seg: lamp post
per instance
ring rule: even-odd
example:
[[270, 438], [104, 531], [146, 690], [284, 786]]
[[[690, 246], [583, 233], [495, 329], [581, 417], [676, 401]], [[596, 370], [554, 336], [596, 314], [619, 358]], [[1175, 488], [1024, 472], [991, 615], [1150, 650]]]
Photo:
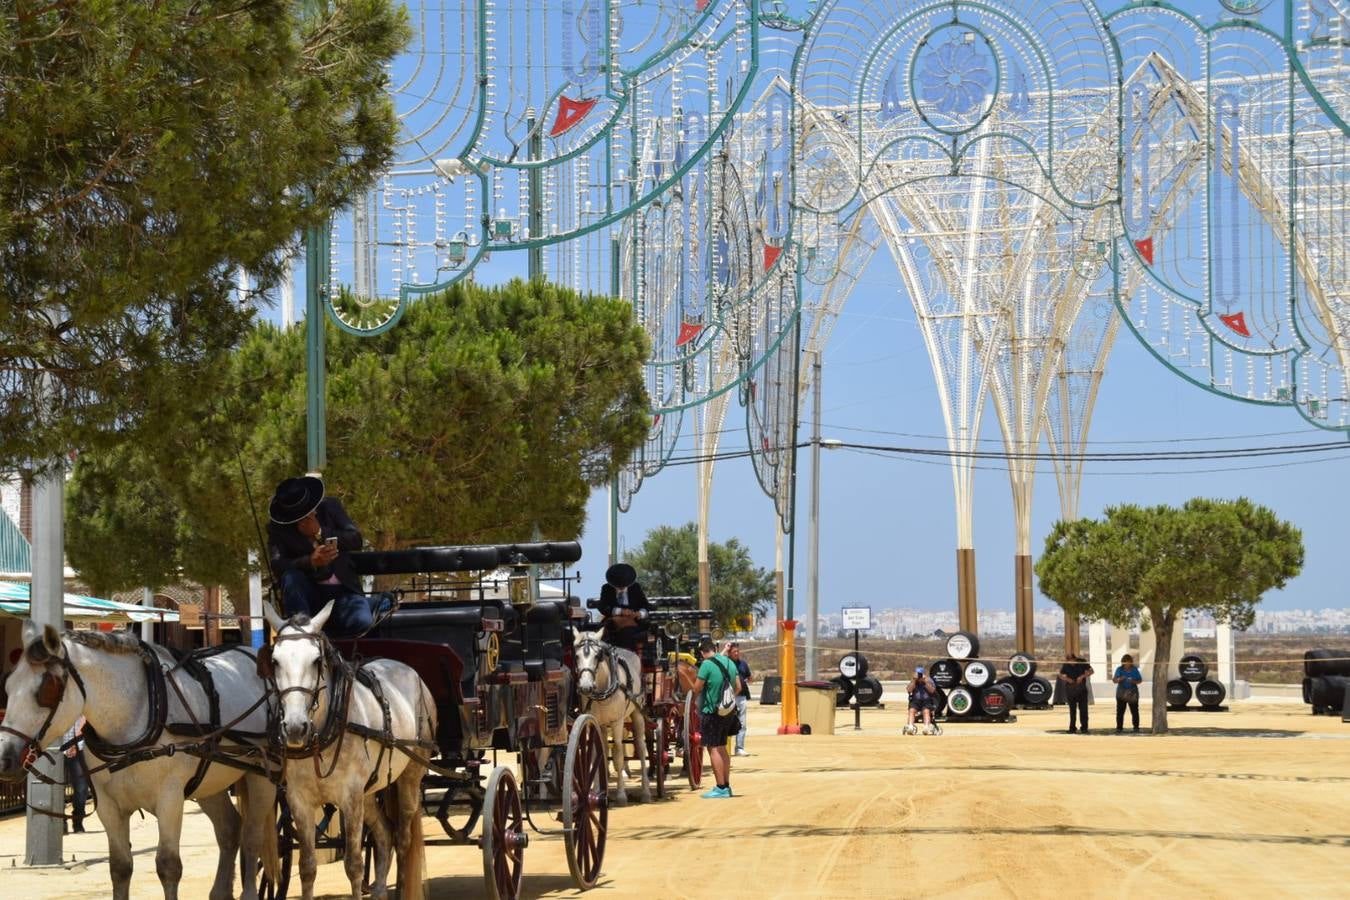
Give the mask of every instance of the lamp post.
[[812, 455], [812, 483], [809, 513], [808, 586], [808, 607], [806, 621], [805, 652], [805, 676], [807, 680], [817, 680], [818, 670], [816, 655], [818, 635], [819, 586], [819, 514], [820, 492], [820, 451], [823, 446], [831, 450], [843, 445], [839, 440], [822, 440], [820, 435], [821, 419], [821, 377], [822, 369], [819, 350], [813, 359], [813, 424], [811, 441]]

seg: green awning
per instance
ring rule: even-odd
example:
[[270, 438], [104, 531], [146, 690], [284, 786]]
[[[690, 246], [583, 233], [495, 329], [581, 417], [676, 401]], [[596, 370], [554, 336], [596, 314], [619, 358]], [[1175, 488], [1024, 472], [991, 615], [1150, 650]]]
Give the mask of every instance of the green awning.
[[[65, 593], [63, 618], [67, 620], [93, 620], [119, 622], [177, 622], [179, 617], [176, 611], [155, 609], [98, 598]], [[27, 618], [30, 614], [30, 589], [27, 583], [0, 582], [0, 615], [8, 615], [18, 618]]]

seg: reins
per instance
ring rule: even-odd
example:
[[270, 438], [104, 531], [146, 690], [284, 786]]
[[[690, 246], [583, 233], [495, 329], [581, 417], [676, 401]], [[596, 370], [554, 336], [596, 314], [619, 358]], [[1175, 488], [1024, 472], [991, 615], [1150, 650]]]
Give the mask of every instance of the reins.
[[[602, 702], [608, 699], [621, 689], [629, 702], [633, 702], [636, 696], [628, 685], [632, 674], [617, 656], [613, 646], [604, 642], [599, 642], [603, 648], [603, 662], [607, 666], [610, 676], [608, 686], [601, 691], [581, 694], [586, 702], [584, 710], [588, 710], [592, 702]], [[589, 672], [594, 677], [598, 675], [600, 662], [598, 659], [595, 665], [578, 667], [578, 681], [580, 675]], [[627, 677], [620, 678], [620, 670]]]

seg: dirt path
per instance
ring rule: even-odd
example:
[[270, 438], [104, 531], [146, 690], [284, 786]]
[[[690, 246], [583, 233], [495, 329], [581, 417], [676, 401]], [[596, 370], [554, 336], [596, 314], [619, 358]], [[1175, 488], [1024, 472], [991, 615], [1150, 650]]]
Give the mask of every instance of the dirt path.
[[[1069, 736], [1060, 712], [1022, 712], [1014, 725], [950, 725], [941, 737], [899, 737], [900, 708], [866, 712], [863, 732], [794, 738], [775, 736], [778, 708], [752, 707], [751, 757], [734, 760], [732, 801], [706, 801], [686, 791], [667, 801], [613, 810], [604, 879], [591, 898], [742, 896], [767, 898], [1036, 897], [1073, 892], [1076, 897], [1134, 897], [1156, 895], [1298, 897], [1338, 895], [1350, 870], [1350, 724], [1309, 714], [1301, 703], [1243, 704], [1229, 714], [1173, 716], [1174, 734], [1157, 738], [1107, 733]], [[0, 882], [14, 897], [83, 897], [107, 895], [106, 847], [101, 831], [67, 840], [83, 871], [10, 869], [23, 847], [22, 819], [0, 821]], [[432, 846], [428, 858], [432, 898], [482, 897], [481, 856], [475, 848]], [[561, 842], [534, 837], [526, 854], [525, 897], [573, 897]], [[186, 819], [184, 898], [205, 897], [215, 852], [206, 820], [195, 809]], [[154, 820], [136, 824], [137, 869], [133, 897], [160, 897], [153, 870]], [[325, 896], [339, 896], [346, 884], [340, 863], [321, 866], [318, 887]], [[708, 859], [733, 859], [732, 879], [701, 885]], [[1096, 705], [1093, 725], [1112, 725], [1107, 707]]]

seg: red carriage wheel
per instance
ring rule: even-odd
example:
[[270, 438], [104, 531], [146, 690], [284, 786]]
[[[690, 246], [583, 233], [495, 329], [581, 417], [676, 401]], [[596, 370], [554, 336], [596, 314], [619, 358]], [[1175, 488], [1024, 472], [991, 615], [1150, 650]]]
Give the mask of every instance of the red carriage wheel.
[[595, 885], [601, 873], [606, 841], [608, 820], [606, 744], [593, 716], [584, 713], [573, 724], [568, 743], [564, 772], [564, 788], [566, 793], [563, 805], [564, 842], [569, 866], [574, 882], [579, 889], [586, 890]]
[[523, 855], [528, 842], [524, 829], [521, 799], [516, 780], [508, 766], [497, 766], [488, 779], [483, 810], [483, 825], [481, 843], [487, 897], [491, 900], [515, 900], [519, 896], [523, 870]]
[[701, 741], [699, 717], [694, 695], [691, 691], [685, 698], [683, 725], [683, 739], [684, 771], [691, 789], [696, 790], [702, 785], [703, 753]]
[[648, 758], [650, 763], [651, 773], [656, 782], [656, 796], [660, 799], [665, 797], [665, 783], [670, 761], [667, 730], [666, 717], [662, 714], [648, 730]]

